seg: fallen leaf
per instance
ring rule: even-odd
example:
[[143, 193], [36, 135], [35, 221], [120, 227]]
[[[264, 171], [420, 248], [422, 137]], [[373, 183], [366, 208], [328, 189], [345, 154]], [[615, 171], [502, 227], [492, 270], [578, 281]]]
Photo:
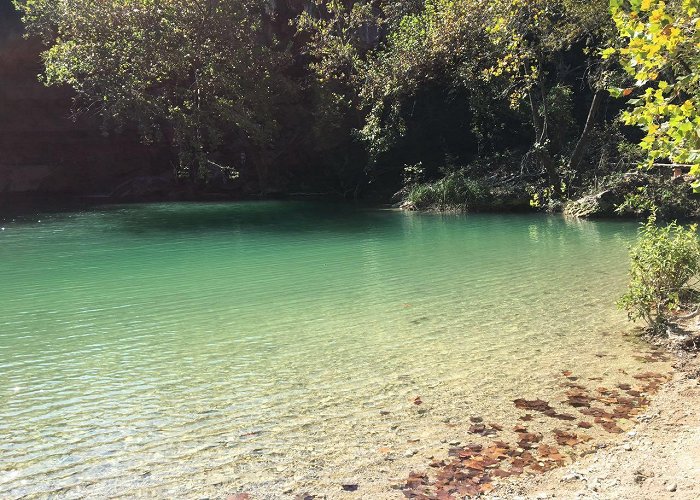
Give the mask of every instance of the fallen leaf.
[[555, 429], [553, 432], [555, 436], [558, 445], [572, 446], [572, 447], [582, 442], [575, 433]]
[[617, 426], [615, 422], [609, 421], [600, 421], [602, 422], [598, 422], [600, 426], [608, 432], [613, 433], [620, 433], [624, 432], [621, 428]]
[[585, 407], [589, 406], [593, 398], [585, 391], [580, 389], [572, 389], [566, 392], [567, 399], [565, 402], [575, 407]]
[[611, 414], [602, 409], [593, 407], [583, 408], [578, 411], [585, 415], [600, 418], [612, 419], [615, 416]]
[[554, 409], [543, 412], [543, 414], [549, 417], [554, 418], [561, 420], [569, 420], [567, 421], [575, 420], [575, 417], [569, 414], [561, 413], [557, 413]]
[[487, 493], [493, 490], [495, 488], [494, 487], [491, 483], [487, 482], [488, 483], [481, 484], [479, 487], [479, 492], [482, 493]]
[[473, 459], [466, 462], [464, 463], [465, 467], [476, 470], [481, 471], [483, 471], [486, 467], [486, 466], [482, 460]]
[[537, 442], [541, 441], [542, 437], [542, 435], [541, 434], [531, 433], [519, 433], [518, 436], [519, 437], [519, 441], [523, 441], [532, 443], [533, 442]]
[[517, 408], [535, 411], [542, 412], [552, 409], [548, 402], [539, 399], [533, 400], [527, 400], [520, 398], [513, 401]]
[[[420, 473], [410, 472], [409, 477], [406, 483], [406, 488], [413, 489], [419, 486], [428, 484], [428, 479], [426, 474]], [[345, 489], [345, 484], [342, 488]], [[347, 486], [352, 486], [351, 484]]]
[[495, 477], [503, 478], [511, 476], [514, 473], [499, 469], [493, 469], [495, 470], [491, 471], [491, 475]]
[[551, 460], [558, 463], [562, 463], [565, 461], [565, 457], [559, 453], [558, 449], [554, 447], [547, 445], [542, 444], [538, 448], [538, 452], [543, 459]]
[[503, 446], [495, 443], [485, 449], [483, 453], [485, 457], [489, 458], [493, 460], [503, 460], [509, 457], [508, 452], [510, 447], [507, 444], [503, 443]]

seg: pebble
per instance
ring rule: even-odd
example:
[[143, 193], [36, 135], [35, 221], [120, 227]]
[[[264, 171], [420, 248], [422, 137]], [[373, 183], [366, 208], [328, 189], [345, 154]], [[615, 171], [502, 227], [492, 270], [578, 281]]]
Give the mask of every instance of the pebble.
[[629, 443], [625, 443], [623, 447], [625, 451], [632, 451], [632, 445]]
[[598, 492], [600, 488], [600, 481], [596, 478], [595, 478], [587, 484], [588, 488], [594, 492]]
[[563, 476], [561, 479], [562, 482], [568, 482], [576, 480], [582, 480], [583, 476], [579, 473], [575, 472], [573, 472]]
[[404, 453], [404, 457], [410, 458], [418, 453], [418, 450], [413, 449], [409, 449]]
[[459, 446], [461, 443], [461, 441], [451, 441], [450, 440], [449, 445], [454, 446]]
[[670, 492], [674, 492], [677, 490], [677, 486], [676, 483], [671, 483], [666, 486], [666, 490]]

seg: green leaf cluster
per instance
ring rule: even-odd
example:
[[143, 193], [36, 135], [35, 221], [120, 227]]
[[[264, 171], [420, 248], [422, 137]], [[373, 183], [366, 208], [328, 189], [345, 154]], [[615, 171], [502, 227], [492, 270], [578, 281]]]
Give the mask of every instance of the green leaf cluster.
[[[624, 124], [640, 127], [645, 133], [640, 145], [647, 153], [647, 167], [661, 160], [688, 166], [692, 175], [700, 177], [700, 0], [637, 0], [633, 1], [611, 0], [611, 10], [620, 38], [619, 46], [606, 48], [601, 54], [606, 58], [617, 57], [632, 81], [628, 88], [614, 87], [610, 91], [614, 97], [630, 96], [631, 107], [622, 116]], [[694, 187], [700, 188], [700, 182], [695, 181]]]
[[629, 290], [618, 302], [619, 307], [626, 310], [631, 320], [643, 319], [649, 326], [657, 329], [665, 324], [669, 313], [680, 305], [683, 293], [691, 287], [700, 270], [700, 247], [697, 234], [697, 225], [683, 227], [674, 222], [664, 226], [658, 225], [655, 211], [640, 229], [638, 241], [630, 250], [631, 264]]

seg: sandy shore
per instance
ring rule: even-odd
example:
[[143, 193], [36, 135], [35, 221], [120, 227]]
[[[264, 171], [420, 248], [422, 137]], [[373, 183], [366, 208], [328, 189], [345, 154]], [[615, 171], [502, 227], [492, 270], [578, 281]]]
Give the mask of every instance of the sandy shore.
[[569, 465], [538, 475], [521, 476], [515, 480], [501, 483], [487, 496], [492, 499], [543, 499], [547, 498], [568, 499], [659, 499], [694, 500], [700, 498], [700, 359], [697, 354], [684, 353], [677, 359], [673, 379], [663, 386], [644, 413], [636, 417], [637, 424], [628, 432], [614, 436], [607, 442], [598, 443], [599, 451], [583, 457]]

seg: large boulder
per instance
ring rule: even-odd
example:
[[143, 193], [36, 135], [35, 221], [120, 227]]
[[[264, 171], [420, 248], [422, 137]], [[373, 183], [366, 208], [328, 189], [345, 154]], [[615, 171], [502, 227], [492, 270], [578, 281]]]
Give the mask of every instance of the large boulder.
[[615, 215], [615, 207], [624, 200], [613, 189], [609, 189], [596, 194], [586, 196], [577, 200], [572, 201], [566, 204], [563, 211], [564, 215], [572, 217], [583, 218], [607, 217]]
[[639, 170], [634, 170], [626, 173], [605, 188], [596, 193], [584, 196], [582, 198], [568, 202], [564, 207], [563, 214], [570, 217], [585, 218], [610, 217], [621, 215], [616, 212], [616, 208], [625, 202], [626, 196], [636, 193], [640, 187], [648, 185], [651, 180], [649, 175]]

